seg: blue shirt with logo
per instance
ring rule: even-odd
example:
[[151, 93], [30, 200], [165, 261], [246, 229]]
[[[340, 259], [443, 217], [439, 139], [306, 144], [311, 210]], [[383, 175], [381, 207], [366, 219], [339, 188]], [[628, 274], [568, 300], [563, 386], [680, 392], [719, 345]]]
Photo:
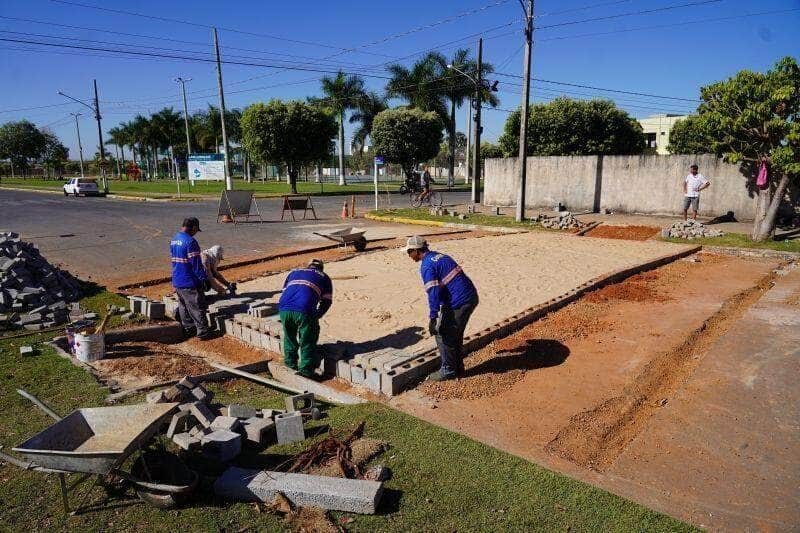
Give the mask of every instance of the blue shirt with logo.
[[457, 309], [476, 298], [477, 294], [476, 288], [470, 279], [450, 256], [433, 251], [428, 251], [422, 259], [420, 270], [422, 278], [428, 297], [430, 318], [435, 318], [441, 305]]
[[294, 269], [287, 277], [284, 283], [284, 288], [279, 301], [279, 311], [293, 311], [320, 318], [325, 314], [332, 304], [332, 281], [324, 272], [310, 268]]
[[193, 237], [183, 232], [178, 232], [172, 239], [170, 243], [170, 249], [172, 268], [172, 283], [175, 288], [203, 288], [206, 278], [205, 270], [202, 264], [201, 251], [198, 243]]

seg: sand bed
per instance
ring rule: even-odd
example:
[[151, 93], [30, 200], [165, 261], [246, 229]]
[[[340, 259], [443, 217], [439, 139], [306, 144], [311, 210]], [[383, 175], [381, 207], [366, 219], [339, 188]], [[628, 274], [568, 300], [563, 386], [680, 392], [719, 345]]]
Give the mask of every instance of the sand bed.
[[[686, 247], [657, 241], [636, 242], [606, 239], [591, 239], [544, 232], [527, 233], [467, 239], [437, 243], [435, 249], [453, 256], [478, 287], [481, 302], [467, 327], [467, 334], [478, 332], [524, 310], [560, 295], [581, 284], [601, 275], [640, 264]], [[419, 265], [411, 261], [402, 250], [390, 250], [353, 257], [349, 260], [326, 264], [326, 271], [334, 280], [334, 305], [322, 322], [322, 341], [338, 340], [397, 347], [421, 351], [433, 345], [427, 333], [427, 302], [419, 274]], [[279, 274], [240, 284], [241, 293], [281, 289], [285, 274]]]

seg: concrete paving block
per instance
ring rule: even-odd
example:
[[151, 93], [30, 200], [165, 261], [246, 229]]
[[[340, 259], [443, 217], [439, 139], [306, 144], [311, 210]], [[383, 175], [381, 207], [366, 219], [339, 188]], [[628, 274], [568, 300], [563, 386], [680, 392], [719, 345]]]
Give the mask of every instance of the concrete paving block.
[[196, 436], [199, 440], [203, 436], [208, 434], [212, 432], [212, 430], [203, 426], [199, 424], [192, 427], [189, 431], [189, 435]]
[[222, 462], [228, 461], [238, 456], [241, 451], [241, 436], [231, 431], [220, 429], [212, 432], [202, 437], [201, 442], [203, 453]]
[[279, 414], [284, 414], [286, 411], [278, 409], [262, 409], [261, 414], [262, 417], [266, 419], [274, 419], [275, 416]]
[[381, 391], [388, 396], [393, 396], [404, 390], [413, 384], [424, 379], [424, 377], [438, 369], [440, 365], [440, 360], [438, 355], [430, 355], [432, 356], [421, 357], [394, 369], [383, 373], [381, 380]]
[[285, 444], [302, 441], [305, 437], [302, 415], [300, 412], [295, 412], [291, 413], [279, 414], [275, 416], [276, 434], [278, 444]]
[[164, 391], [164, 398], [166, 402], [182, 402], [190, 397], [191, 395], [190, 391], [186, 388], [178, 384], [170, 387]]
[[390, 371], [417, 358], [421, 357], [420, 356], [398, 351], [397, 353], [402, 355], [397, 355], [392, 359], [388, 361], [383, 364], [383, 371]]
[[319, 373], [325, 376], [336, 376], [336, 368], [338, 361], [334, 359], [326, 357], [322, 357], [320, 361], [320, 365], [318, 367]]
[[340, 342], [334, 343], [327, 343], [319, 345], [319, 349], [322, 353], [324, 357], [337, 361], [349, 358], [348, 353], [347, 344]]
[[360, 365], [356, 364], [355, 365], [351, 364], [351, 377], [350, 381], [355, 385], [359, 385], [363, 384], [366, 378], [365, 368]]
[[198, 447], [202, 441], [199, 437], [191, 435], [187, 432], [177, 433], [171, 437], [174, 443], [184, 450], [189, 450]]
[[276, 423], [270, 419], [258, 417], [253, 417], [244, 421], [243, 428], [248, 442], [259, 445], [263, 445], [276, 440]]
[[152, 391], [146, 395], [146, 403], [162, 403], [166, 401], [164, 396], [165, 390], [159, 390], [157, 391]]
[[398, 356], [392, 351], [390, 351], [369, 359], [369, 360], [366, 364], [368, 368], [383, 370], [384, 365], [389, 362], [393, 360]]
[[224, 472], [214, 484], [214, 492], [217, 496], [238, 501], [253, 501], [272, 502], [277, 492], [281, 492], [296, 506], [318, 507], [323, 509], [364, 514], [375, 514], [384, 488], [382, 482], [313, 475], [256, 470], [231, 467]]
[[250, 406], [239, 404], [231, 404], [227, 406], [225, 411], [228, 417], [240, 418], [249, 419], [257, 416], [257, 410]]
[[351, 366], [349, 360], [338, 360], [336, 366], [336, 376], [348, 380], [346, 381], [351, 381]]
[[165, 317], [165, 313], [166, 309], [164, 304], [161, 302], [153, 301], [149, 301], [147, 308], [147, 317], [151, 320], [163, 320]]
[[198, 401], [198, 402], [193, 403], [190, 410], [192, 414], [198, 421], [201, 424], [205, 427], [210, 427], [212, 423], [216, 417], [210, 409], [203, 403]]
[[189, 390], [193, 389], [198, 384], [189, 376], [184, 376], [177, 384], [177, 385]]
[[20, 346], [19, 350], [21, 355], [32, 355], [34, 351], [32, 346]]
[[168, 438], [172, 438], [177, 433], [183, 433], [188, 431], [188, 425], [191, 415], [190, 411], [178, 411], [172, 418], [166, 434]]
[[304, 393], [285, 397], [285, 403], [287, 412], [303, 411], [304, 410], [313, 408], [315, 405], [315, 398], [313, 393]]
[[370, 359], [388, 353], [390, 349], [386, 348], [380, 348], [380, 349], [372, 351], [355, 354], [352, 360], [356, 363], [366, 367]]
[[241, 423], [238, 418], [229, 416], [217, 416], [212, 422], [209, 427], [214, 430], [220, 430], [237, 431], [241, 427]]
[[213, 397], [213, 393], [207, 390], [200, 385], [198, 385], [191, 390], [191, 394], [197, 401], [204, 402], [209, 402]]
[[365, 384], [367, 387], [375, 392], [380, 393], [381, 391], [381, 380], [382, 372], [378, 370], [370, 368], [366, 371]]

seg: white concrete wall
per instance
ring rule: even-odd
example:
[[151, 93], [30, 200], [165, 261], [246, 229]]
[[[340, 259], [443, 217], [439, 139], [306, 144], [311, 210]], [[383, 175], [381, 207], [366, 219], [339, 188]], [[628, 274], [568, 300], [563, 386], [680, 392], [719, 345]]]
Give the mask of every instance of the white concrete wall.
[[[713, 155], [697, 155], [603, 156], [528, 157], [527, 165], [526, 207], [551, 207], [560, 201], [571, 211], [587, 211], [608, 208], [614, 211], [651, 214], [681, 214], [683, 195], [682, 184], [691, 164], [698, 163], [701, 173], [711, 180], [711, 187], [701, 192], [700, 215], [717, 216], [732, 210], [739, 220], [751, 220], [755, 213], [755, 204], [747, 189], [745, 177], [740, 173], [738, 165], [727, 164]], [[518, 177], [517, 157], [485, 160], [485, 204], [490, 205], [515, 206]]]

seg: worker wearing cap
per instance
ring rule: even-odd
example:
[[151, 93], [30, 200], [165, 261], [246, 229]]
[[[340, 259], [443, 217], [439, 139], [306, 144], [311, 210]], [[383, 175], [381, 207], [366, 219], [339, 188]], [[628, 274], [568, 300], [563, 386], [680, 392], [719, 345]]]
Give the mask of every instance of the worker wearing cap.
[[209, 327], [206, 316], [205, 285], [209, 281], [202, 263], [200, 246], [194, 237], [200, 231], [198, 218], [190, 217], [184, 219], [181, 230], [173, 237], [170, 243], [170, 248], [172, 268], [172, 284], [176, 291], [179, 303], [179, 316], [185, 335], [190, 336], [196, 335], [202, 340], [209, 338]]
[[313, 379], [315, 369], [318, 363], [316, 349], [320, 331], [319, 320], [328, 310], [332, 303], [332, 281], [324, 272], [324, 263], [318, 259], [313, 259], [306, 268], [294, 269], [286, 278], [279, 303], [279, 312], [283, 330], [284, 363], [290, 368], [296, 370], [299, 375]]
[[218, 268], [219, 264], [223, 259], [224, 250], [221, 245], [214, 245], [207, 249], [202, 251], [201, 256], [202, 262], [210, 287], [220, 294], [228, 293], [232, 295], [236, 294], [236, 283], [227, 281], [225, 277], [219, 272]]
[[412, 236], [407, 240], [406, 253], [416, 262], [421, 262], [421, 275], [428, 298], [429, 308], [429, 333], [435, 336], [441, 359], [441, 367], [439, 372], [431, 376], [431, 380], [444, 381], [453, 379], [466, 375], [463, 360], [463, 337], [468, 320], [478, 304], [478, 295], [473, 283], [458, 264], [448, 255], [429, 250], [426, 240], [418, 236]]

